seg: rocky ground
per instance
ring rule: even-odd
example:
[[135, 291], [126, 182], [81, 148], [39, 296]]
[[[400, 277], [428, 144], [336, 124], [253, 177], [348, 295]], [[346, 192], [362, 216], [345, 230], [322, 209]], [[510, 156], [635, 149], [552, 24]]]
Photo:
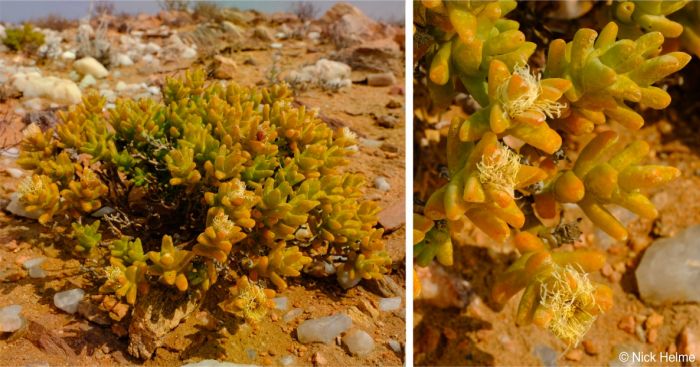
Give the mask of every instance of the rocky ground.
[[[681, 170], [682, 176], [667, 186], [648, 194], [660, 212], [658, 218], [651, 220], [639, 218], [623, 210], [614, 210], [615, 215], [626, 224], [631, 234], [627, 242], [616, 242], [596, 228], [575, 207], [566, 207], [567, 220], [584, 217], [580, 224], [583, 234], [574, 246], [588, 246], [607, 250], [607, 263], [597, 274], [591, 274], [591, 279], [608, 285], [614, 290], [614, 307], [597, 320], [580, 345], [568, 347], [547, 331], [533, 326], [516, 326], [515, 315], [520, 295], [515, 295], [502, 310], [491, 304], [489, 296], [495, 278], [515, 260], [512, 244], [494, 243], [476, 229], [467, 231], [455, 250], [455, 266], [447, 268], [436, 265], [418, 270], [423, 287], [423, 296], [415, 301], [414, 332], [414, 359], [417, 365], [435, 365], [554, 366], [561, 365], [584, 366], [668, 366], [697, 365], [700, 352], [700, 311], [697, 281], [698, 240], [696, 235], [700, 221], [700, 139], [697, 133], [700, 123], [697, 113], [699, 91], [696, 84], [687, 82], [700, 76], [700, 61], [695, 57], [684, 70], [667, 82], [674, 103], [664, 112], [645, 111], [645, 127], [635, 133], [618, 127], [626, 142], [642, 139], [651, 144], [650, 164], [671, 165]], [[640, 276], [651, 280], [657, 290], [684, 289], [675, 293], [675, 302], [668, 301], [655, 304], [654, 297], [641, 295], [637, 280]], [[431, 185], [424, 175], [438, 166], [440, 154], [427, 149], [417, 168], [419, 173], [415, 180], [415, 188], [424, 188]], [[652, 257], [650, 247], [659, 246], [662, 239], [688, 251], [682, 255], [666, 250], [657, 253], [655, 268], [640, 266], [641, 260]], [[620, 361], [622, 352], [654, 355], [657, 362], [637, 363]], [[659, 360], [661, 352], [695, 355], [696, 360], [692, 363]], [[427, 138], [441, 134], [436, 129], [426, 134]], [[677, 274], [683, 281], [673, 280], [666, 274]], [[690, 228], [695, 231], [686, 236], [681, 232]]]
[[[56, 123], [56, 111], [78, 101], [80, 95], [93, 87], [109, 100], [108, 109], [118, 97], [159, 98], [159, 87], [165, 78], [199, 66], [206, 67], [212, 80], [228, 80], [244, 85], [264, 85], [284, 79], [295, 88], [297, 104], [318, 109], [323, 120], [335, 127], [347, 127], [358, 134], [361, 143], [349, 169], [365, 173], [368, 179], [367, 197], [379, 201], [384, 209], [380, 219], [395, 270], [381, 282], [365, 282], [345, 292], [333, 280], [295, 279], [289, 288], [278, 295], [278, 308], [257, 326], [251, 326], [223, 313], [217, 306], [216, 290], [224, 291], [226, 284], [217, 285], [204, 304], [163, 339], [151, 360], [134, 359], [127, 350], [128, 338], [124, 324], [111, 322], [104, 312], [89, 306], [106, 301], [91, 290], [90, 278], [80, 263], [51, 242], [51, 230], [3, 211], [0, 215], [0, 329], [11, 328], [12, 310], [4, 307], [18, 304], [25, 323], [17, 332], [0, 332], [0, 365], [114, 365], [118, 364], [175, 365], [207, 359], [265, 365], [402, 365], [405, 344], [404, 157], [404, 111], [403, 28], [374, 22], [351, 6], [338, 5], [317, 20], [303, 21], [291, 13], [266, 14], [228, 10], [220, 12], [216, 19], [179, 12], [164, 12], [156, 15], [94, 17], [61, 31], [40, 29], [46, 36], [46, 45], [33, 54], [14, 53], [0, 46], [0, 142], [3, 148], [0, 160], [0, 194], [5, 208], [8, 197], [27, 173], [16, 166], [16, 145], [28, 123], [51, 125]], [[341, 313], [348, 316], [353, 326], [329, 343], [300, 343], [297, 328], [302, 322]], [[74, 315], [56, 307], [55, 294], [74, 288], [85, 289], [86, 295]], [[357, 331], [364, 330], [374, 344], [370, 351], [358, 351], [357, 342], [368, 344]], [[131, 311], [116, 307], [110, 311], [117, 314]], [[95, 60], [79, 61], [90, 54]]]

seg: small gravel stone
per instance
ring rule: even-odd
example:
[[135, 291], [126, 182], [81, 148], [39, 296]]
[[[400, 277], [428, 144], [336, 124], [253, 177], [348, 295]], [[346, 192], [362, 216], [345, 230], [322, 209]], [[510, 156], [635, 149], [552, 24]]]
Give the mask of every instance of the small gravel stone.
[[322, 366], [327, 364], [328, 363], [327, 359], [319, 352], [317, 352], [313, 355], [312, 360], [313, 364], [316, 366]]
[[401, 297], [393, 297], [391, 298], [381, 298], [379, 301], [379, 309], [382, 311], [387, 311], [387, 312], [396, 310], [400, 309], [401, 305]]
[[84, 295], [84, 290], [76, 288], [71, 290], [66, 291], [57, 293], [54, 296], [54, 303], [56, 307], [68, 313], [72, 314], [76, 312], [80, 301], [81, 301]]
[[279, 361], [282, 366], [288, 366], [293, 364], [294, 363], [294, 359], [292, 356], [288, 355], [287, 355], [280, 358]]
[[11, 177], [16, 178], [20, 178], [24, 175], [24, 171], [20, 169], [16, 168], [6, 168], [5, 170]]
[[633, 316], [629, 315], [621, 319], [618, 323], [618, 328], [632, 335], [635, 331], [635, 321]]
[[380, 190], [385, 192], [390, 190], [391, 187], [387, 179], [388, 178], [382, 177], [384, 176], [380, 176], [376, 178], [375, 177], [374, 183], [376, 188]]
[[534, 348], [533, 354], [539, 358], [542, 363], [543, 367], [556, 367], [557, 365], [558, 353], [551, 348], [545, 345], [539, 345]]
[[647, 304], [659, 304], [677, 302], [700, 302], [700, 289], [697, 285], [700, 281], [700, 271], [698, 271], [697, 264], [700, 260], [700, 248], [697, 244], [697, 239], [700, 235], [700, 225], [696, 225], [685, 230], [672, 237], [656, 240], [647, 248], [635, 273], [641, 297]]
[[374, 341], [372, 337], [364, 331], [358, 329], [354, 329], [347, 333], [342, 339], [343, 343], [347, 346], [349, 351], [353, 354], [361, 357], [370, 354], [374, 348]]
[[586, 353], [590, 355], [597, 355], [599, 352], [597, 346], [590, 340], [585, 340], [581, 343]]
[[394, 352], [399, 353], [401, 352], [401, 347], [400, 343], [396, 340], [395, 339], [391, 339], [388, 341], [388, 345]]
[[573, 349], [566, 354], [565, 357], [568, 360], [575, 361], [579, 361], [582, 359], [584, 352], [580, 349]]
[[303, 313], [303, 309], [299, 308], [294, 308], [285, 314], [282, 319], [285, 323], [289, 323], [295, 319]]
[[47, 258], [40, 257], [38, 258], [30, 259], [22, 263], [23, 268], [27, 270], [30, 277], [33, 278], [43, 278], [47, 275], [41, 267], [41, 265]]
[[297, 330], [297, 336], [300, 342], [304, 343], [319, 342], [330, 344], [338, 336], [345, 331], [349, 329], [352, 324], [352, 319], [348, 316], [344, 314], [336, 314], [331, 316], [323, 317], [317, 319], [307, 320], [300, 324]]
[[22, 308], [20, 305], [12, 305], [0, 308], [0, 332], [13, 332], [21, 328], [25, 322], [23, 317], [20, 315]]
[[388, 86], [392, 85], [396, 83], [396, 79], [393, 73], [389, 72], [384, 73], [371, 74], [367, 76], [367, 84], [370, 86], [381, 87]]
[[289, 302], [287, 297], [278, 297], [272, 299], [275, 304], [275, 308], [279, 310], [287, 310], [289, 307]]
[[378, 117], [377, 118], [377, 122], [379, 126], [386, 128], [392, 128], [396, 127], [399, 123], [399, 121], [396, 117], [389, 115], [383, 115]]

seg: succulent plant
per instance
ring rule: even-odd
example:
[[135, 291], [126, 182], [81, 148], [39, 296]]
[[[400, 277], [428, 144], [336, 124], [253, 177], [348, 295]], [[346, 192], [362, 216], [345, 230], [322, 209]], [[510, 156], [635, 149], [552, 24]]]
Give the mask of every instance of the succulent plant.
[[517, 323], [523, 325], [532, 323], [550, 330], [558, 337], [571, 345], [575, 345], [588, 330], [598, 315], [612, 308], [612, 290], [607, 286], [593, 283], [587, 278], [586, 273], [597, 271], [605, 264], [605, 257], [603, 253], [594, 250], [552, 251], [540, 238], [529, 232], [521, 232], [515, 236], [516, 247], [523, 255], [502, 274], [492, 290], [492, 296], [495, 301], [502, 304], [525, 288], [518, 307], [516, 318]]
[[9, 28], [5, 30], [5, 37], [0, 41], [12, 51], [36, 51], [40, 46], [44, 44], [44, 34], [33, 29], [32, 25], [29, 23], [25, 23], [22, 27], [16, 28]]
[[416, 23], [422, 28], [418, 31], [427, 33], [436, 43], [426, 51], [425, 59], [429, 67], [427, 84], [435, 104], [446, 104], [456, 94], [455, 83], [460, 82], [483, 107], [488, 104], [488, 91], [486, 87], [486, 80], [492, 60], [499, 60], [512, 69], [517, 65], [526, 65], [528, 59], [535, 50], [536, 44], [525, 41], [525, 36], [519, 29], [519, 23], [502, 17], [517, 7], [517, 2], [508, 0], [476, 2], [430, 0], [416, 2], [415, 13]]
[[[336, 268], [340, 279], [375, 279], [390, 271], [390, 261], [384, 249], [383, 232], [377, 228], [378, 205], [363, 199], [365, 182], [360, 174], [344, 172], [356, 144], [354, 134], [347, 129], [333, 130], [318, 118], [317, 112], [292, 106], [291, 93], [284, 84], [262, 89], [206, 82], [203, 69], [185, 73], [183, 79], [168, 78], [162, 88], [162, 102], [146, 99], [137, 100], [121, 99], [105, 113], [105, 99], [96, 93], [86, 93], [82, 103], [60, 113], [61, 123], [45, 132], [35, 126], [27, 129], [21, 147], [20, 165], [35, 172], [18, 190], [18, 202], [44, 224], [59, 227], [75, 222], [73, 236], [78, 239], [80, 251], [89, 252], [101, 239], [109, 244], [110, 252], [96, 262], [105, 268], [106, 280], [100, 291], [124, 297], [130, 305], [157, 282], [182, 292], [208, 291], [224, 274], [243, 271], [230, 299], [234, 313], [248, 320], [260, 319], [258, 306], [267, 304], [266, 292], [257, 283], [267, 278], [280, 289], [286, 287], [285, 278], [303, 276], [312, 260]], [[102, 216], [90, 226], [82, 226], [90, 215]]]
[[584, 28], [577, 31], [572, 41], [568, 43], [560, 39], [552, 41], [549, 46], [545, 76], [569, 79], [573, 85], [565, 93], [565, 98], [570, 104], [570, 109], [563, 112], [561, 118], [553, 126], [574, 134], [591, 133], [595, 125], [615, 121], [625, 127], [634, 130], [639, 129], [644, 123], [642, 116], [627, 105], [628, 102], [639, 103], [655, 109], [663, 109], [671, 103], [671, 97], [662, 89], [652, 84], [681, 69], [690, 61], [690, 55], [682, 52], [659, 53], [665, 37], [659, 32], [646, 33], [635, 40], [625, 39], [617, 40], [618, 26], [612, 22], [607, 24], [598, 35], [594, 30]]
[[688, 4], [689, 0], [655, 1], [644, 1], [635, 0], [631, 1], [618, 1], [614, 4], [613, 13], [616, 21], [620, 23], [624, 36], [629, 38], [638, 36], [645, 32], [660, 32], [665, 38], [676, 38], [684, 31], [683, 25], [668, 18], [668, 16], [680, 10]]
[[[465, 228], [476, 227], [499, 244], [512, 237], [520, 256], [491, 290], [494, 301], [502, 304], [524, 289], [516, 317], [518, 324], [534, 323], [549, 330], [571, 346], [578, 342], [601, 313], [612, 307], [612, 292], [608, 287], [592, 283], [585, 274], [599, 270], [605, 263], [605, 255], [590, 249], [565, 250], [559, 246], [576, 241], [550, 235], [561, 220], [562, 203], [575, 203], [596, 226], [618, 240], [627, 239], [627, 229], [605, 208], [613, 203], [645, 218], [656, 218], [657, 211], [644, 192], [679, 177], [677, 168], [643, 164], [651, 149], [644, 141], [621, 142], [615, 128], [639, 129], [645, 122], [633, 103], [660, 110], [671, 103], [671, 96], [655, 83], [685, 67], [691, 56], [682, 52], [661, 53], [664, 36], [678, 37], [681, 25], [665, 17], [673, 13], [674, 18], [686, 12], [685, 1], [628, 1], [615, 3], [616, 14], [624, 23], [618, 40], [618, 24], [608, 23], [599, 34], [591, 29], [579, 29], [570, 43], [560, 39], [550, 41], [542, 74], [531, 71], [527, 61], [537, 46], [526, 41], [516, 21], [501, 18], [516, 6], [514, 1], [469, 2], [426, 0], [416, 4], [414, 44], [417, 48], [417, 89], [426, 88], [431, 99], [416, 105], [416, 116], [428, 122], [440, 120], [440, 113], [449, 107], [457, 91], [464, 90], [478, 102], [477, 110], [466, 117], [454, 117], [446, 133], [446, 182], [427, 194], [427, 202], [414, 213], [414, 257], [416, 266], [429, 266], [434, 260], [445, 266], [452, 265], [453, 242]], [[589, 143], [577, 154], [567, 155], [563, 149], [576, 146], [566, 142], [570, 138]]]
[[76, 251], [81, 252], [89, 252], [99, 244], [103, 236], [98, 231], [101, 222], [97, 220], [90, 225], [83, 225], [79, 223], [72, 223], [72, 237], [78, 242], [75, 248]]
[[188, 289], [188, 281], [186, 275], [189, 270], [194, 255], [191, 251], [179, 249], [174, 246], [172, 238], [167, 235], [163, 236], [160, 252], [150, 252], [147, 254], [149, 259], [153, 264], [148, 269], [149, 274], [157, 275], [162, 282], [170, 286], [175, 285], [180, 291], [184, 291]]
[[238, 279], [236, 284], [231, 290], [232, 298], [221, 303], [220, 306], [224, 311], [229, 312], [253, 324], [258, 323], [267, 313], [270, 309], [274, 308], [274, 303], [272, 299], [276, 293], [270, 289], [265, 289], [249, 281], [248, 277], [243, 276]]

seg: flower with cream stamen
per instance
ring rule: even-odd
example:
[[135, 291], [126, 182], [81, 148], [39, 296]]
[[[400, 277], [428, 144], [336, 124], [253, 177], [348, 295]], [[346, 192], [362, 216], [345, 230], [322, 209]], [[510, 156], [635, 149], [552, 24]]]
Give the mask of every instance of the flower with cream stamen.
[[485, 154], [477, 165], [477, 169], [479, 173], [479, 179], [482, 184], [490, 184], [514, 197], [514, 188], [516, 185], [518, 172], [520, 168], [520, 155], [499, 142], [498, 147], [491, 155]]
[[[512, 118], [516, 117], [530, 111], [535, 111], [543, 113], [549, 118], [557, 118], [561, 115], [561, 111], [566, 108], [566, 104], [553, 100], [542, 98], [541, 74], [532, 74], [528, 65], [523, 66], [515, 65], [513, 74], [505, 80], [498, 88], [498, 100], [501, 104], [505, 113]], [[516, 76], [522, 79], [522, 83], [525, 90], [519, 92], [521, 93], [511, 100], [509, 88], [511, 79]]]
[[540, 289], [540, 309], [547, 314], [547, 320], [545, 326], [554, 334], [561, 339], [575, 346], [587, 332], [598, 316], [590, 311], [600, 308], [596, 305], [595, 288], [584, 272], [576, 270], [571, 266], [562, 267], [555, 265], [552, 273], [542, 280], [542, 285]]

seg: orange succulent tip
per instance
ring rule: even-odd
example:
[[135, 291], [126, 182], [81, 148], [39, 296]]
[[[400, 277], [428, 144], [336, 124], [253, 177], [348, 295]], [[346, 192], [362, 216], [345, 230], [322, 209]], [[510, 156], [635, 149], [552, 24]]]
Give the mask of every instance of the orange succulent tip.
[[572, 171], [566, 171], [558, 177], [554, 185], [554, 192], [557, 200], [564, 203], [574, 203], [580, 201], [585, 196], [585, 189], [583, 181], [576, 176]]
[[540, 306], [536, 306], [534, 314], [532, 320], [533, 323], [538, 326], [547, 329], [554, 317], [551, 311], [544, 307]]
[[541, 251], [533, 254], [527, 261], [524, 268], [525, 273], [529, 275], [533, 275], [537, 273], [547, 264], [551, 262], [552, 255], [547, 251]]
[[544, 243], [540, 238], [533, 234], [529, 232], [520, 232], [514, 236], [514, 242], [517, 249], [522, 253], [537, 251], [542, 251], [548, 249]]

